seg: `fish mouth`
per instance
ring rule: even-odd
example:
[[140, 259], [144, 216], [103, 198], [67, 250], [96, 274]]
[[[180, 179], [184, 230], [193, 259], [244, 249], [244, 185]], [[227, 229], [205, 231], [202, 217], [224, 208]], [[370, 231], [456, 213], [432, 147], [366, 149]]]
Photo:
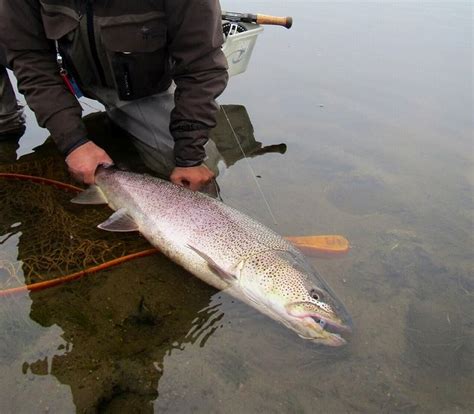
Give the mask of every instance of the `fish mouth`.
[[325, 317], [319, 314], [314, 314], [309, 316], [327, 332], [342, 335], [348, 335], [352, 334], [352, 328], [348, 325], [346, 325], [341, 322], [335, 321]]
[[320, 344], [337, 347], [339, 346], [346, 345], [348, 337], [352, 334], [352, 328], [349, 326], [344, 324], [316, 314], [315, 315], [300, 317], [304, 325], [308, 328], [310, 335], [299, 335], [314, 342]]
[[294, 329], [300, 337], [310, 340], [316, 343], [332, 346], [341, 346], [347, 344], [347, 339], [352, 333], [352, 324], [350, 318], [346, 322], [334, 316], [328, 314], [326, 315], [321, 312], [316, 311], [306, 312], [298, 312], [294, 310], [292, 311], [290, 306], [288, 310], [289, 314], [294, 322]]

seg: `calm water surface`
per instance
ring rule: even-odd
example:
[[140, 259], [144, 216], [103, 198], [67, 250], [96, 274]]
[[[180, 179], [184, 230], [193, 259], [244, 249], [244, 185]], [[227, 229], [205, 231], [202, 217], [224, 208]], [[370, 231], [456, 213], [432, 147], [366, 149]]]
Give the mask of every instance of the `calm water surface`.
[[[469, 2], [372, 3], [241, 1], [222, 1], [223, 9], [294, 16], [295, 24], [291, 30], [269, 26], [259, 37], [248, 72], [233, 79], [221, 100], [238, 135], [251, 159], [239, 161], [225, 117], [214, 135], [221, 153], [219, 183], [224, 201], [258, 219], [283, 235], [344, 234], [352, 243], [350, 255], [336, 259], [311, 259], [351, 312], [356, 331], [348, 347], [334, 350], [312, 345], [257, 312], [212, 289], [161, 256], [147, 257], [57, 289], [0, 299], [0, 412], [170, 412], [395, 413], [468, 413], [474, 411], [473, 149], [472, 6]], [[68, 269], [54, 269], [55, 264], [102, 257], [101, 243], [138, 249], [142, 240], [120, 240], [91, 228], [110, 213], [102, 208], [71, 207], [61, 191], [26, 183], [0, 182], [2, 213], [0, 220], [0, 283], [10, 285], [13, 275], [21, 282], [28, 279], [30, 263], [55, 275]], [[63, 169], [47, 146], [32, 152], [47, 136], [28, 113], [29, 127], [18, 148], [1, 144], [1, 168], [44, 173], [65, 181]], [[75, 242], [84, 239], [96, 240], [93, 245]], [[90, 123], [100, 131], [100, 118]]]

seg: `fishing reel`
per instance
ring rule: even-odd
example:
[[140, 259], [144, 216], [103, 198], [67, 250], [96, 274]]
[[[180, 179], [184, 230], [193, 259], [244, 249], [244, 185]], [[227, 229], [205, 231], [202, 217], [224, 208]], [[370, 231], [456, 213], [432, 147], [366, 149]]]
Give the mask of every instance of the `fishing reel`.
[[243, 24], [236, 22], [228, 21], [224, 21], [222, 25], [223, 34], [225, 39], [229, 36], [230, 36], [247, 31], [247, 29]]

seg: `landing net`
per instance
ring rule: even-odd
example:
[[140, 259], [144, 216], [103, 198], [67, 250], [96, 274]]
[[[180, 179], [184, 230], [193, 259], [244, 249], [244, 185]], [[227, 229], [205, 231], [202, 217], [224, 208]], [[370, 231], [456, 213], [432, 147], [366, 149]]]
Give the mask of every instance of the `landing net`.
[[46, 152], [48, 145], [43, 150], [27, 156], [14, 163], [0, 165], [0, 289], [6, 289], [53, 279], [96, 266], [135, 252], [151, 248], [148, 242], [137, 233], [112, 233], [97, 229], [96, 225], [107, 219], [111, 212], [107, 206], [82, 206], [71, 203], [70, 199], [74, 197], [73, 190], [29, 181], [7, 179], [1, 173], [18, 173], [48, 178], [72, 184], [61, 157], [53, 149]]

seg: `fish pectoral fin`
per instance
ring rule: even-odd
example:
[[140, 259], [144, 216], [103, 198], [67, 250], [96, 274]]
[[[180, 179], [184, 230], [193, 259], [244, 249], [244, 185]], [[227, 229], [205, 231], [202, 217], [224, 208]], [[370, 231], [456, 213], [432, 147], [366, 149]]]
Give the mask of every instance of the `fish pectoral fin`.
[[347, 253], [350, 248], [349, 241], [344, 237], [340, 235], [318, 235], [316, 236], [307, 236], [285, 237], [286, 240], [290, 242], [304, 253], [310, 256], [338, 255]]
[[187, 247], [194, 251], [197, 254], [203, 259], [207, 262], [208, 266], [219, 276], [223, 279], [227, 281], [234, 281], [237, 279], [235, 275], [223, 268], [218, 264], [210, 257], [209, 256], [198, 249], [188, 244], [187, 243]]
[[139, 230], [138, 226], [134, 220], [127, 213], [126, 209], [122, 208], [113, 213], [107, 220], [97, 226], [100, 229], [112, 232], [130, 232]]
[[91, 185], [71, 200], [71, 202], [77, 204], [90, 205], [94, 205], [107, 204], [108, 202], [105, 196], [98, 186], [94, 185]]

